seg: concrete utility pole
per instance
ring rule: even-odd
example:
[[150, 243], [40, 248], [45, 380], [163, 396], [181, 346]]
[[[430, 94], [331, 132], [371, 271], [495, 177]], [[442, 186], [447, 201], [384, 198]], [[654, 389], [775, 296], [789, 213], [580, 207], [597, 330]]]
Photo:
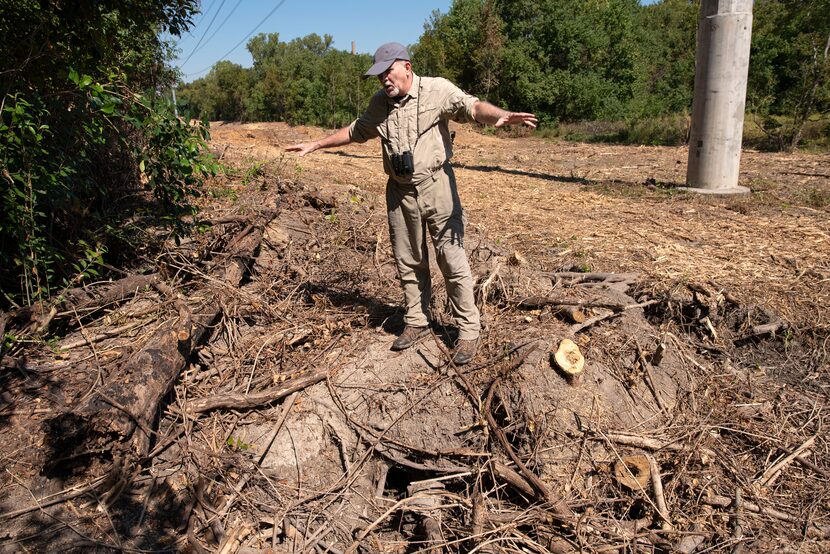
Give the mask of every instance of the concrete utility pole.
[[176, 92], [176, 86], [175, 83], [172, 87], [172, 96], [174, 111], [174, 115], [177, 119], [178, 117], [177, 105]]
[[751, 36], [753, 0], [702, 0], [698, 28], [695, 82], [687, 173], [688, 190], [713, 194], [734, 194], [750, 192], [738, 184]]

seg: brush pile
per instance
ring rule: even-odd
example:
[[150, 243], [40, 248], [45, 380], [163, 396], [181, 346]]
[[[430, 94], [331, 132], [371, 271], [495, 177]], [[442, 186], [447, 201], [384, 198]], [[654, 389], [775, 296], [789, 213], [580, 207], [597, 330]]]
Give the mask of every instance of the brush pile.
[[485, 328], [476, 360], [460, 369], [449, 362], [454, 336], [441, 286], [434, 291], [432, 334], [410, 350], [394, 354], [388, 347], [403, 323], [381, 201], [369, 192], [343, 185], [317, 191], [281, 176], [265, 174], [239, 188], [240, 200], [229, 210], [206, 212], [207, 233], [144, 255], [123, 279], [67, 291], [57, 300], [2, 316], [3, 330], [21, 339], [2, 358], [3, 499], [0, 503], [0, 548], [10, 551], [373, 552], [684, 552], [798, 549], [820, 553], [830, 545], [830, 460], [825, 393], [819, 388], [788, 386], [765, 371], [764, 359], [783, 356], [809, 364], [814, 355], [770, 309], [745, 305], [714, 283], [691, 283], [667, 291], [635, 274], [584, 272], [578, 267], [545, 268], [529, 256], [467, 238]]

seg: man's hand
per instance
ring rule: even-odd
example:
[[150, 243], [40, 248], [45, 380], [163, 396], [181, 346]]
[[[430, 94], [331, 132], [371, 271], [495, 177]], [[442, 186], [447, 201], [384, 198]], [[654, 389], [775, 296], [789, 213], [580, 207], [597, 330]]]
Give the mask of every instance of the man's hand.
[[298, 152], [300, 157], [304, 156], [316, 150], [320, 147], [318, 141], [309, 142], [301, 143], [293, 145], [286, 147], [286, 151], [291, 152]]
[[485, 125], [492, 125], [496, 127], [500, 127], [517, 124], [523, 124], [531, 128], [535, 128], [538, 121], [535, 115], [531, 113], [515, 112], [509, 112], [498, 107], [486, 101], [476, 101], [472, 108], [472, 114], [474, 120]]
[[287, 147], [285, 151], [292, 152], [297, 152], [301, 157], [320, 149], [341, 146], [349, 144], [353, 141], [350, 136], [349, 126], [340, 129], [334, 133], [320, 140], [295, 144]]
[[523, 124], [531, 128], [536, 128], [538, 120], [535, 115], [531, 113], [515, 112], [509, 112], [498, 119], [498, 121], [493, 125], [498, 128], [509, 125]]

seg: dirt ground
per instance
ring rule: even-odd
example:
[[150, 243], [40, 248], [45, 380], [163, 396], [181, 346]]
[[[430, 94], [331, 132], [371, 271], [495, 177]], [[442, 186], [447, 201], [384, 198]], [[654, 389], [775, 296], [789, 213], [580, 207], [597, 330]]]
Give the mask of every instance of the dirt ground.
[[[827, 332], [830, 325], [828, 302], [830, 282], [830, 154], [743, 152], [740, 184], [751, 189], [750, 195], [721, 198], [681, 192], [674, 188], [685, 183], [687, 147], [642, 147], [556, 142], [533, 138], [507, 139], [480, 134], [465, 126], [456, 126], [454, 163], [461, 197], [472, 231], [485, 240], [525, 253], [541, 267], [583, 265], [605, 271], [638, 272], [660, 287], [691, 281], [713, 282], [748, 302], [761, 303], [786, 316], [789, 321]], [[385, 183], [377, 141], [319, 152], [301, 159], [284, 153], [282, 149], [291, 143], [324, 137], [326, 130], [276, 124], [217, 125], [212, 128], [215, 147], [253, 161], [269, 161], [294, 171], [306, 182], [316, 186], [345, 185], [381, 196]]]
[[[741, 183], [753, 191], [742, 197], [714, 197], [678, 191], [685, 177], [686, 149], [555, 142], [527, 136], [492, 135], [457, 126], [454, 165], [469, 225], [466, 239], [484, 326], [479, 354], [463, 371], [447, 361], [454, 335], [441, 284], [435, 284], [432, 335], [401, 354], [388, 350], [403, 321], [385, 222], [383, 175], [376, 141], [298, 157], [284, 152], [286, 145], [324, 136], [325, 130], [285, 124], [212, 124], [212, 146], [225, 168], [210, 185], [201, 216], [211, 222], [204, 234], [157, 249], [138, 248], [128, 273], [156, 276], [151, 284], [88, 311], [56, 307], [52, 325], [4, 356], [0, 434], [5, 442], [0, 551], [379, 552], [825, 552], [830, 542], [830, 448], [826, 436], [830, 365], [830, 155], [744, 152]], [[182, 361], [146, 421], [129, 404], [160, 367], [179, 356]], [[550, 356], [564, 338], [573, 338], [585, 359], [584, 375], [568, 379]], [[153, 361], [121, 388], [112, 388], [148, 351]], [[179, 336], [178, 353], [152, 350], [153, 342], [169, 335]], [[224, 282], [233, 263], [244, 270], [238, 283]], [[255, 236], [247, 258], [232, 248]], [[88, 288], [103, 298], [106, 282]]]

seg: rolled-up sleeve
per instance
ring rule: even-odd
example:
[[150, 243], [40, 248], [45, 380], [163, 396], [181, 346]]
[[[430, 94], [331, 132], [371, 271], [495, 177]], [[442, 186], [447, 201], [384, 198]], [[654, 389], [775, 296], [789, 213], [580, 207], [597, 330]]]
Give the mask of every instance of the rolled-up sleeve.
[[475, 122], [473, 115], [473, 105], [480, 100], [478, 98], [465, 92], [446, 79], [437, 79], [439, 86], [443, 93], [442, 114], [445, 118], [454, 120], [460, 123]]
[[380, 93], [373, 96], [366, 111], [349, 125], [349, 137], [353, 142], [362, 143], [370, 139], [375, 138], [381, 135], [380, 125], [384, 122], [387, 115], [385, 96]]

